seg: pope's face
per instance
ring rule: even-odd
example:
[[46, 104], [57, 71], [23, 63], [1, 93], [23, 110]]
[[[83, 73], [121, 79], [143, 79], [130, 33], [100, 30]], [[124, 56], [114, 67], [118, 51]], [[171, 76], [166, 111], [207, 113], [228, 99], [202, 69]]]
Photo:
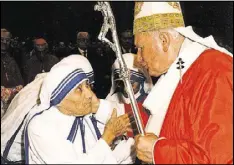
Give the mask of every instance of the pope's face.
[[68, 113], [69, 114], [73, 116], [83, 116], [92, 113], [92, 103], [93, 97], [96, 97], [87, 81], [84, 81], [84, 82], [70, 92], [62, 101], [59, 106], [63, 107]]
[[174, 62], [169, 59], [169, 55], [168, 52], [163, 50], [163, 45], [159, 37], [153, 32], [142, 32], [144, 33], [139, 33], [135, 35], [135, 44], [138, 49], [137, 58], [137, 60], [136, 60], [143, 68], [147, 69], [150, 75], [156, 77], [157, 77], [167, 72], [168, 69], [172, 62]]

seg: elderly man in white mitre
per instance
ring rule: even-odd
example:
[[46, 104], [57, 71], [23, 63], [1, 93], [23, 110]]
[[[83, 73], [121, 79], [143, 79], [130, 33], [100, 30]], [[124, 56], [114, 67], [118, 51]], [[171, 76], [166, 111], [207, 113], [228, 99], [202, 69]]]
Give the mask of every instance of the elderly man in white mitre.
[[194, 33], [192, 27], [184, 27], [184, 22], [179, 2], [136, 2], [135, 7], [134, 33], [135, 37], [135, 44], [138, 48], [137, 60], [140, 65], [149, 71], [150, 75], [156, 77], [161, 76], [158, 82], [153, 88], [142, 105], [149, 110], [151, 114], [148, 121], [144, 123], [146, 126], [146, 136], [136, 136], [137, 157], [147, 163], [166, 164], [233, 164], [233, 158], [233, 80], [233, 55], [225, 49], [217, 45], [212, 36], [203, 38]]

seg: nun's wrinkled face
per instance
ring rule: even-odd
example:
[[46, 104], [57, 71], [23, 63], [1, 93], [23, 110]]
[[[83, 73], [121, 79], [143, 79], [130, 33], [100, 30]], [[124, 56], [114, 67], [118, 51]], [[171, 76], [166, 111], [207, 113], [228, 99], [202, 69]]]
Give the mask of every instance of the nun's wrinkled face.
[[66, 114], [74, 116], [83, 116], [88, 114], [93, 113], [93, 108], [94, 100], [96, 100], [97, 99], [95, 94], [93, 92], [90, 85], [89, 85], [88, 81], [84, 81], [77, 87], [70, 92], [61, 102], [58, 106], [59, 107], [61, 107]]

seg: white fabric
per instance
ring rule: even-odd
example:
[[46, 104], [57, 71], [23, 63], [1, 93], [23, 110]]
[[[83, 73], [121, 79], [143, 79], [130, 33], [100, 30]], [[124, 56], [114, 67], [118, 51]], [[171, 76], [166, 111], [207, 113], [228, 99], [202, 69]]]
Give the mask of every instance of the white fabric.
[[70, 73], [74, 70], [78, 68], [82, 68], [82, 70], [86, 73], [93, 71], [92, 67], [88, 61], [87, 59], [82, 56], [76, 55], [70, 55], [62, 60], [58, 63], [52, 67], [50, 71], [46, 77], [42, 86], [41, 92], [40, 95], [41, 105], [40, 103], [41, 110], [44, 110], [50, 107], [50, 100], [52, 93], [54, 90], [63, 79], [64, 78]]
[[[135, 142], [133, 138], [129, 138], [128, 140], [123, 140], [116, 146], [114, 152], [113, 150], [113, 154], [117, 160], [118, 164], [129, 164], [135, 162], [136, 155], [135, 148], [134, 144]], [[132, 156], [129, 156], [130, 155]]]
[[127, 50], [123, 47], [120, 48], [122, 48], [122, 52], [125, 54], [126, 53], [131, 53], [132, 49], [131, 51], [131, 47], [129, 50]]
[[[117, 164], [116, 160], [112, 154], [110, 147], [101, 139], [97, 141], [96, 134], [90, 119], [89, 118], [90, 115], [86, 115], [83, 120], [84, 125], [85, 129], [85, 134], [86, 154], [83, 153], [82, 141], [81, 136], [80, 129], [78, 129], [76, 137], [74, 143], [69, 142], [71, 141], [66, 140], [70, 132], [73, 123], [76, 117], [72, 116], [67, 116], [61, 113], [56, 107], [53, 107], [46, 111], [44, 111], [41, 115], [36, 117], [30, 122], [29, 126], [30, 156], [29, 164], [77, 164], [99, 164], [110, 163]], [[101, 133], [103, 133], [104, 125], [98, 123], [98, 127]]]
[[[118, 164], [133, 164], [135, 161], [136, 155], [134, 143], [135, 143], [134, 139], [130, 138], [127, 140], [117, 141], [119, 142], [115, 144], [118, 144], [115, 148], [113, 152], [113, 154], [116, 159]], [[119, 116], [125, 114], [125, 109], [124, 104], [122, 104], [115, 102], [107, 100], [101, 100], [99, 109], [95, 115], [96, 119], [101, 123], [104, 124], [108, 123], [107, 122], [110, 118], [114, 108], [117, 110], [117, 116]]]
[[[203, 38], [200, 37], [194, 33], [191, 27], [185, 28], [177, 28], [176, 30], [186, 37], [184, 43], [183, 43], [179, 54], [176, 60], [171, 66], [166, 74], [167, 75], [162, 75], [142, 105], [146, 108], [151, 111], [151, 115], [147, 124], [146, 129], [147, 132], [152, 132], [159, 136], [162, 125], [172, 96], [179, 82], [180, 78], [180, 71], [175, 67], [179, 66], [175, 64], [178, 62], [178, 58], [183, 58], [181, 59], [185, 62], [182, 71], [182, 77], [192, 64], [200, 55], [204, 50], [212, 48], [228, 54], [228, 55], [232, 56], [233, 55], [223, 48], [219, 47], [211, 37]], [[190, 38], [193, 40], [191, 42]]]
[[[114, 94], [109, 96], [108, 94], [108, 98], [105, 98], [110, 101], [122, 103], [129, 104], [131, 103], [129, 98], [124, 97], [124, 95], [120, 93], [116, 93]], [[140, 90], [135, 94], [134, 95], [136, 99], [140, 96], [141, 96]]]
[[[39, 155], [32, 155], [30, 163], [37, 164], [44, 164], [44, 162], [51, 164], [71, 164], [129, 164], [134, 162], [135, 158], [134, 153], [132, 156], [132, 147], [134, 147], [134, 141], [132, 138], [122, 141], [116, 148], [112, 152], [110, 148], [103, 139], [97, 140], [96, 134], [88, 115], [84, 117], [84, 127], [89, 129], [85, 129], [85, 137], [87, 154], [84, 154], [82, 150], [82, 142], [80, 134], [80, 129], [78, 129], [77, 136], [73, 144], [66, 140], [65, 140], [69, 134], [71, 125], [73, 124], [75, 117], [71, 116], [66, 116], [59, 112], [57, 108], [53, 107], [50, 110], [43, 112], [43, 114], [34, 120], [29, 125], [30, 129], [34, 131], [29, 134], [30, 142], [34, 145], [31, 145], [33, 151], [41, 154]], [[98, 127], [101, 133], [103, 133], [105, 125], [98, 123]], [[47, 143], [44, 141], [50, 141], [51, 143]], [[36, 133], [40, 131], [40, 134]], [[57, 152], [53, 152], [56, 150]]]
[[[135, 14], [135, 20], [139, 18], [148, 16], [156, 14], [171, 13], [183, 13], [177, 8], [175, 8], [172, 6], [167, 2], [143, 2], [143, 4], [140, 11], [136, 16]], [[177, 2], [179, 6], [181, 5], [179, 3], [179, 2]], [[174, 3], [176, 2], [172, 2], [170, 3]], [[178, 8], [182, 9], [180, 7]]]
[[[112, 73], [111, 77], [112, 85], [109, 93], [106, 98], [106, 100], [119, 102], [120, 103], [125, 103], [129, 104], [130, 103], [130, 99], [129, 98], [125, 98], [121, 93], [117, 93], [113, 94], [116, 88], [115, 84], [114, 75], [114, 70], [116, 69], [120, 69], [120, 67], [118, 59], [116, 59], [112, 67]], [[145, 76], [146, 79], [144, 83], [144, 89], [145, 93], [149, 93], [153, 85], [151, 80], [150, 76], [145, 73], [140, 71], [136, 68], [134, 66], [134, 57], [135, 55], [131, 53], [125, 53], [127, 54], [123, 54], [123, 58], [125, 62], [128, 69], [141, 73]], [[136, 100], [140, 95], [139, 91], [135, 96]], [[140, 91], [142, 88], [142, 87], [138, 90]]]
[[212, 35], [208, 36], [210, 37], [203, 38], [198, 35], [193, 31], [192, 26], [189, 26], [185, 27], [181, 27], [175, 28], [175, 30], [185, 37], [188, 38], [193, 41], [203, 45], [209, 48], [212, 48], [219, 51], [227, 54], [231, 56], [233, 56], [233, 54], [229, 52], [229, 51], [222, 47], [218, 46], [218, 45], [215, 41]]
[[100, 103], [100, 105], [98, 109], [96, 115], [95, 113], [95, 118], [103, 124], [106, 124], [107, 122], [110, 118], [114, 108], [117, 110], [117, 116], [123, 115], [125, 112], [124, 108], [124, 104], [118, 104], [117, 102], [113, 102], [108, 100], [102, 100], [101, 98]]
[[[1, 154], [2, 154], [6, 146], [7, 141], [10, 139], [17, 129], [23, 120], [25, 115], [30, 111], [32, 107], [36, 105], [39, 97], [39, 93], [44, 77], [45, 79], [46, 73], [42, 73], [37, 75], [34, 81], [33, 81], [22, 89], [14, 98], [11, 102], [5, 115], [2, 117], [1, 122]], [[8, 158], [10, 160], [15, 161], [22, 160], [22, 154], [24, 153], [21, 153], [23, 145], [23, 136], [22, 138], [24, 126], [24, 124], [16, 137], [16, 138], [9, 153]]]
[[[124, 140], [120, 141], [120, 145], [119, 143], [115, 148], [113, 152], [113, 154], [116, 159], [118, 164], [133, 164], [135, 161], [136, 155], [134, 151], [135, 151], [135, 148], [134, 143], [135, 143], [134, 139], [130, 138], [128, 140]], [[119, 104], [119, 103], [106, 100], [101, 100], [99, 108], [96, 114], [95, 113], [95, 117], [100, 123], [104, 124], [108, 123], [107, 122], [110, 118], [114, 108], [117, 110], [117, 116], [119, 116], [125, 114], [125, 109], [124, 104]]]
[[[54, 90], [63, 79], [65, 77], [75, 69], [80, 68], [86, 73], [91, 72], [92, 68], [86, 57], [74, 55], [63, 59], [53, 67], [46, 77], [43, 83], [40, 95], [41, 104], [32, 110], [34, 113], [44, 111], [43, 113], [32, 119], [29, 124], [32, 115], [27, 118], [29, 143], [29, 163], [35, 163], [39, 164], [43, 163], [50, 164], [50, 163], [61, 164], [69, 163], [74, 164], [104, 164], [108, 163], [115, 164], [117, 163], [115, 156], [106, 142], [101, 139], [97, 141], [96, 133], [90, 119], [90, 115], [85, 115], [84, 120], [85, 134], [86, 154], [82, 154], [83, 150], [80, 129], [78, 130], [74, 143], [66, 140], [68, 136], [75, 118], [75, 117], [62, 114], [55, 106], [50, 107], [50, 101], [51, 95]], [[100, 131], [102, 134], [106, 122], [110, 117], [112, 110], [112, 104], [106, 105], [102, 99], [96, 116], [97, 120], [101, 119], [97, 124]], [[119, 153], [118, 156], [122, 161], [129, 161], [130, 153], [126, 159], [126, 153]], [[106, 112], [110, 109], [110, 113]], [[124, 150], [124, 146], [120, 147]]]

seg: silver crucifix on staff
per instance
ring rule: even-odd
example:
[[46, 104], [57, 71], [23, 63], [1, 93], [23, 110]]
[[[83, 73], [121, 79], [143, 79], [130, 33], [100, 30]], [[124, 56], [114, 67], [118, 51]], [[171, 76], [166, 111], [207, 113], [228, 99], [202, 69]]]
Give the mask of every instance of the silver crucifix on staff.
[[[140, 113], [133, 91], [130, 81], [130, 73], [126, 65], [122, 55], [120, 47], [116, 29], [116, 25], [114, 16], [111, 8], [109, 2], [97, 2], [97, 6], [96, 4], [94, 8], [96, 11], [101, 11], [102, 14], [104, 18], [104, 21], [100, 32], [98, 36], [98, 39], [105, 43], [107, 43], [112, 49], [115, 53], [120, 65], [120, 72], [119, 76], [121, 80], [123, 80], [125, 86], [128, 92], [127, 91], [129, 99], [130, 98], [132, 110], [138, 130], [138, 131], [141, 135], [145, 135], [145, 133]], [[109, 40], [106, 38], [106, 34], [107, 34], [110, 29], [112, 34], [113, 43]]]

